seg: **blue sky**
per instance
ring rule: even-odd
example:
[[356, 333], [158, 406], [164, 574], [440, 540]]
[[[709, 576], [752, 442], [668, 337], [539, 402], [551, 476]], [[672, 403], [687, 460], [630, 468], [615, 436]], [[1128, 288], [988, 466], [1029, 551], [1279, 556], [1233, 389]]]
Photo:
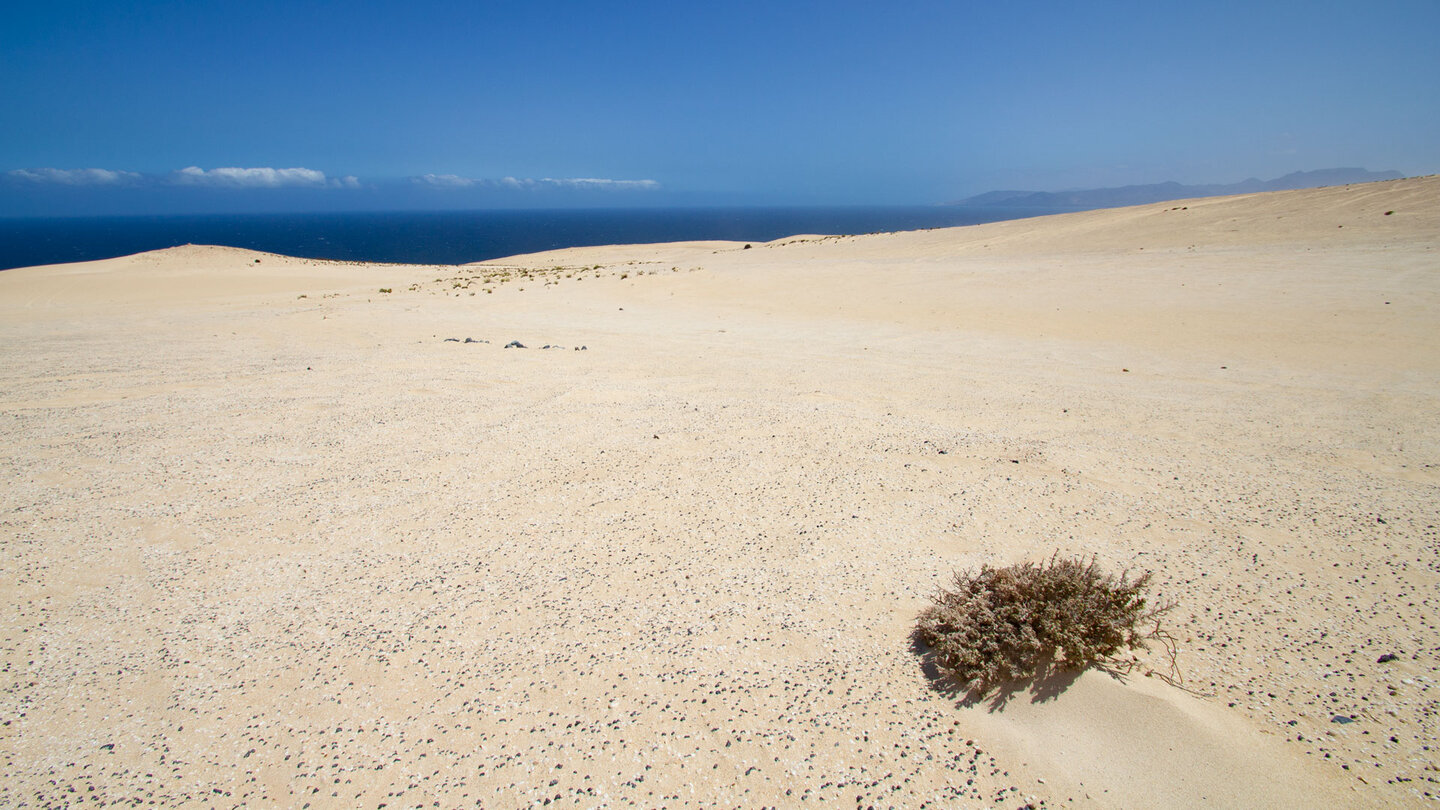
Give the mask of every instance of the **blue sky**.
[[772, 2], [311, 2], [104, 2], [53, 0], [5, 5], [0, 25], [0, 215], [121, 212], [719, 204], [926, 204], [999, 188], [1053, 190], [1175, 180], [1209, 184], [1342, 165], [1426, 175], [1440, 170], [1440, 2], [1030, 2], [1026, 1]]

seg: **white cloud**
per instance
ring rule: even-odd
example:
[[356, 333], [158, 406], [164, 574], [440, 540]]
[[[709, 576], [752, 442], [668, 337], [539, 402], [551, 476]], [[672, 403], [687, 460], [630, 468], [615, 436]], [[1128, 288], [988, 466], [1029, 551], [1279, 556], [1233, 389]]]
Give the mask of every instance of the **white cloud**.
[[653, 180], [621, 180], [598, 178], [568, 178], [564, 179], [544, 178], [539, 183], [563, 187], [574, 188], [612, 190], [654, 190], [659, 188], [660, 184]]
[[[190, 166], [164, 174], [149, 174], [93, 168], [72, 170], [49, 168], [15, 169], [0, 176], [13, 182], [41, 185], [86, 186], [173, 186], [240, 189], [315, 188], [358, 189], [363, 185], [353, 174], [332, 178], [321, 171], [307, 168], [223, 167], [208, 169]], [[630, 180], [599, 178], [519, 178], [508, 176], [497, 179], [470, 178], [454, 174], [429, 173], [409, 179], [413, 184], [439, 189], [483, 188], [521, 190], [544, 190], [649, 191], [661, 188], [660, 183], [650, 179]]]
[[169, 181], [177, 185], [240, 188], [323, 187], [329, 184], [324, 172], [303, 168], [288, 168], [278, 169], [266, 167], [250, 168], [225, 167], [207, 170], [192, 166], [169, 174]]
[[53, 184], [75, 186], [110, 186], [134, 183], [142, 180], [142, 175], [134, 172], [109, 170], [96, 168], [68, 170], [51, 168], [38, 168], [34, 169], [18, 169], [7, 172], [8, 178], [40, 184]]
[[178, 186], [239, 189], [304, 188], [358, 189], [362, 187], [360, 180], [352, 174], [330, 179], [321, 171], [303, 168], [244, 168], [226, 167], [207, 170], [192, 166], [164, 174], [150, 174], [94, 168], [80, 169], [35, 168], [10, 170], [0, 174], [0, 183], [79, 187], [150, 187]]
[[417, 183], [442, 188], [460, 188], [471, 187], [482, 182], [452, 174], [436, 174], [430, 173], [412, 179]]
[[508, 176], [497, 179], [484, 179], [468, 178], [451, 174], [427, 174], [412, 179], [417, 183], [439, 188], [466, 188], [478, 186], [485, 187], [524, 190], [563, 188], [567, 189], [622, 190], [655, 190], [660, 188], [660, 184], [653, 180], [622, 180], [599, 178], [519, 178]]

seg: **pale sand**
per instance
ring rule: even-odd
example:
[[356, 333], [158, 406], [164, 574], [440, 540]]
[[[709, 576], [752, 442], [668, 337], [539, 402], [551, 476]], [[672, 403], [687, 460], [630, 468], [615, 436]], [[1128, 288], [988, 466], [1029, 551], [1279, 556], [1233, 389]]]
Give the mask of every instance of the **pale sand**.
[[[0, 806], [17, 807], [116, 801], [263, 806], [800, 806], [1048, 805], [1297, 807], [1414, 805], [1437, 793], [1440, 630], [1440, 177], [1349, 187], [1200, 200], [946, 230], [839, 238], [582, 249], [459, 268], [339, 265], [206, 246], [0, 274], [0, 545], [0, 772]], [[1093, 554], [1109, 569], [1153, 569], [1158, 593], [1180, 603], [1171, 616], [1186, 692], [1138, 670], [1122, 679], [1091, 670], [1066, 688], [967, 705], [930, 679], [908, 636], [916, 614], [955, 568], [1041, 559], [1056, 552]], [[564, 269], [488, 281], [498, 266]]]

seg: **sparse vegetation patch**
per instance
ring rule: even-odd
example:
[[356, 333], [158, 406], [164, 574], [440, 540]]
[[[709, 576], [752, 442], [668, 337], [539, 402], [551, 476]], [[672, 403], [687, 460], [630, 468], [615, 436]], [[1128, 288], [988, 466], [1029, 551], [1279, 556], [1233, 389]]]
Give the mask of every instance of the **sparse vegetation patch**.
[[931, 648], [939, 670], [983, 693], [1003, 682], [1043, 675], [1049, 668], [1076, 669], [1113, 661], [1123, 651], [1143, 648], [1147, 639], [1166, 640], [1157, 618], [1171, 606], [1148, 607], [1145, 592], [1151, 578], [1148, 572], [1132, 580], [1126, 575], [1116, 578], [1100, 571], [1094, 560], [1056, 556], [1041, 564], [1025, 563], [1000, 568], [982, 567], [978, 573], [957, 572], [951, 589], [942, 589], [918, 619], [916, 634]]

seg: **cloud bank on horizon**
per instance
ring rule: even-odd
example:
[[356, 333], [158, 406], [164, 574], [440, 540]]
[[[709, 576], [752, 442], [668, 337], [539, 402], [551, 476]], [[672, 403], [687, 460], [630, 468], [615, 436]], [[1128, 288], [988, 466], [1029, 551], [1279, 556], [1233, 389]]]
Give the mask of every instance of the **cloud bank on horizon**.
[[112, 186], [136, 183], [144, 181], [144, 175], [135, 172], [110, 170], [94, 168], [69, 170], [52, 168], [33, 168], [8, 171], [5, 176], [11, 180], [39, 185], [50, 184], [68, 186]]
[[451, 174], [424, 174], [410, 179], [418, 185], [439, 188], [465, 188], [484, 187], [520, 190], [554, 188], [626, 191], [631, 190], [658, 190], [661, 186], [659, 182], [650, 179], [634, 180], [623, 180], [600, 178], [517, 178], [509, 176], [497, 179], [470, 178]]
[[324, 172], [305, 168], [281, 168], [259, 167], [250, 168], [224, 167], [206, 170], [194, 165], [168, 173], [158, 175], [94, 168], [74, 169], [40, 168], [15, 169], [4, 176], [14, 182], [36, 185], [83, 186], [124, 186], [157, 185], [221, 188], [282, 188], [286, 187], [331, 188], [359, 188], [359, 179], [353, 176], [328, 178]]
[[101, 168], [24, 168], [0, 171], [0, 216], [66, 216], [140, 214], [395, 210], [563, 207], [607, 207], [630, 205], [642, 197], [649, 203], [663, 186], [654, 179], [618, 179], [595, 177], [518, 177], [480, 178], [451, 173], [428, 173], [405, 177], [365, 179], [349, 174], [335, 176], [307, 167], [224, 166], [209, 169], [191, 165], [177, 170], [149, 173]]
[[[10, 170], [3, 176], [13, 183], [37, 186], [104, 187], [150, 185], [248, 189], [313, 188], [357, 189], [363, 187], [360, 179], [353, 175], [330, 178], [322, 171], [307, 168], [225, 167], [210, 169], [190, 166], [164, 174], [146, 174], [130, 171], [89, 168], [78, 169], [32, 168]], [[660, 183], [651, 179], [632, 180], [601, 178], [519, 178], [508, 176], [496, 179], [471, 178], [453, 174], [428, 173], [405, 179], [418, 187], [440, 189], [485, 188], [518, 190], [553, 189], [570, 189], [620, 191], [645, 191], [660, 189]]]
[[167, 180], [177, 185], [195, 185], [213, 187], [263, 188], [278, 188], [290, 186], [358, 188], [359, 184], [358, 178], [352, 176], [330, 179], [321, 171], [304, 168], [240, 168], [230, 167], [205, 170], [191, 165], [171, 174]]

